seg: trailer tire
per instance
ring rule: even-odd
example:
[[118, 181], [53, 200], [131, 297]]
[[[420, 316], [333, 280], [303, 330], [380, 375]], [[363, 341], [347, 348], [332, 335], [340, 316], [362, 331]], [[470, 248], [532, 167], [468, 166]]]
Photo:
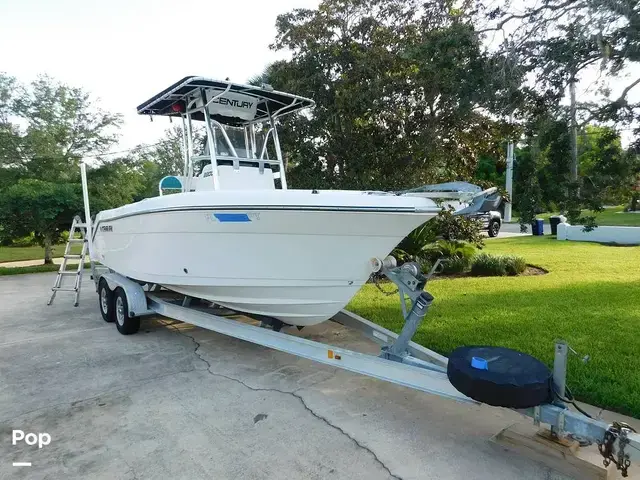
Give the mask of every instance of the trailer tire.
[[126, 335], [137, 333], [140, 327], [140, 317], [132, 317], [130, 314], [126, 294], [122, 288], [118, 287], [115, 292], [113, 305], [116, 327], [121, 334]]
[[99, 305], [100, 310], [102, 317], [105, 322], [111, 323], [115, 321], [114, 304], [114, 296], [113, 292], [109, 287], [107, 281], [103, 278], [101, 278], [98, 285]]
[[494, 219], [489, 222], [488, 229], [488, 233], [490, 237], [494, 237], [498, 236], [501, 226], [500, 222], [499, 221]]

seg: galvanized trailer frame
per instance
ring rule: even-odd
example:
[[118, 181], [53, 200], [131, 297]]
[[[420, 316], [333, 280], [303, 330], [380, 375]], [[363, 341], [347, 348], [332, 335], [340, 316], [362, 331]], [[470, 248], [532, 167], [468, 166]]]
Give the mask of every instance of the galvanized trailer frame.
[[[426, 314], [433, 297], [423, 290], [427, 280], [413, 264], [397, 268], [389, 258], [378, 264], [380, 273], [384, 274], [398, 286], [401, 298], [408, 297], [413, 302], [405, 317], [405, 326], [399, 335], [345, 310], [336, 315], [332, 320], [361, 333], [381, 346], [380, 355], [375, 356], [333, 346], [227, 318], [191, 306], [189, 296], [168, 300], [155, 285], [143, 285], [111, 271], [96, 269], [94, 275], [96, 286], [103, 278], [110, 288], [126, 295], [129, 311], [116, 313], [116, 323], [126, 322], [141, 316], [157, 314], [236, 338], [335, 367], [465, 403], [479, 403], [456, 390], [447, 377], [447, 358], [412, 342], [411, 338]], [[640, 461], [640, 435], [624, 424], [609, 424], [569, 409], [565, 403], [559, 400], [554, 403], [545, 404], [518, 412], [531, 418], [536, 425], [547, 424], [557, 438], [571, 437], [597, 443], [608, 463], [615, 462], [625, 474], [632, 461]], [[555, 344], [554, 383], [561, 397], [565, 395], [567, 357], [570, 349], [565, 342], [559, 341]]]

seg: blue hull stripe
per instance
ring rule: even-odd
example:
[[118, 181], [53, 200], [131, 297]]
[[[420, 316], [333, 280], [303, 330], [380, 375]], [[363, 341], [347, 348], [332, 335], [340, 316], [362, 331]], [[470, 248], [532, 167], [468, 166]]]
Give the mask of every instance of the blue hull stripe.
[[248, 215], [244, 213], [215, 213], [214, 216], [219, 222], [250, 222]]

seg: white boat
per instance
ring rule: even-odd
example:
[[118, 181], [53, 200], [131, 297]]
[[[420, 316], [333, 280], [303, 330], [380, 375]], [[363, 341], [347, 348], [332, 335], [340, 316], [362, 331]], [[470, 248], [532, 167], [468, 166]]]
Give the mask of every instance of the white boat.
[[[313, 325], [331, 318], [344, 307], [372, 274], [372, 259], [384, 259], [408, 233], [437, 214], [441, 207], [426, 193], [391, 194], [385, 192], [296, 190], [288, 188], [276, 125], [278, 117], [313, 106], [313, 100], [264, 88], [188, 76], [139, 106], [139, 114], [181, 117], [184, 127], [184, 170], [180, 176], [165, 177], [159, 184], [159, 196], [98, 213], [94, 221], [91, 258], [120, 274], [140, 282], [159, 285], [182, 294], [207, 300], [231, 309], [297, 326]], [[194, 141], [196, 121], [203, 122], [206, 135], [203, 149]], [[462, 195], [467, 203], [480, 196], [466, 192]], [[171, 188], [179, 193], [164, 194]]]

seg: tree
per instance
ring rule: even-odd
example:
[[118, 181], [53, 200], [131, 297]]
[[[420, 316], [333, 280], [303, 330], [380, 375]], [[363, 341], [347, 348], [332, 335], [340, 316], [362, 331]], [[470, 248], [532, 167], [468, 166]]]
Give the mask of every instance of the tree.
[[17, 151], [17, 139], [19, 138], [18, 127], [11, 122], [12, 112], [11, 106], [12, 106], [13, 93], [16, 87], [16, 79], [0, 72], [0, 189], [5, 185], [11, 184], [18, 179], [19, 173], [18, 168], [12, 168], [8, 165], [18, 156]]
[[139, 163], [133, 158], [125, 157], [110, 160], [88, 170], [87, 177], [91, 207], [94, 212], [118, 207], [142, 198], [141, 193], [144, 188], [144, 175], [139, 167]]
[[536, 145], [534, 149], [537, 153], [537, 178], [541, 193], [541, 198], [547, 211], [555, 211], [559, 208], [566, 208], [567, 200], [571, 194], [569, 184], [572, 180], [571, 160], [572, 146], [568, 122], [564, 119], [559, 120], [549, 117], [538, 122], [535, 141]]
[[[182, 173], [184, 168], [183, 147], [183, 136], [182, 127], [177, 125], [165, 130], [164, 135], [157, 143], [149, 147], [144, 147], [140, 148], [135, 152], [139, 159], [153, 161], [158, 167], [158, 181], [163, 177], [169, 175], [177, 175]], [[193, 143], [200, 144], [203, 138], [201, 129], [195, 128]]]
[[34, 232], [36, 240], [45, 248], [44, 264], [52, 264], [52, 246], [60, 239], [62, 232], [68, 228], [73, 217], [82, 211], [82, 198], [80, 184], [56, 183], [33, 179], [24, 179], [5, 188], [0, 196], [0, 216], [4, 233], [14, 237], [27, 236]]
[[636, 129], [636, 140], [629, 146], [628, 153], [635, 163], [636, 169], [635, 181], [631, 186], [629, 194], [630, 200], [628, 207], [628, 211], [638, 211], [640, 208], [640, 137], [638, 137], [638, 133], [640, 133], [640, 129]]
[[[135, 163], [135, 169], [140, 178], [141, 186], [136, 196], [137, 200], [154, 196], [158, 194], [158, 184], [163, 177], [170, 175], [182, 175], [184, 168], [183, 143], [183, 134], [181, 126], [176, 126], [165, 130], [164, 135], [158, 142], [150, 146], [141, 145], [131, 153]], [[194, 124], [193, 133], [193, 140], [194, 148], [197, 153], [204, 140], [203, 128]]]
[[[500, 51], [517, 59], [534, 80], [533, 86], [546, 108], [539, 110], [521, 110], [518, 115], [534, 125], [540, 117], [532, 114], [542, 113], [542, 118], [552, 114], [555, 119], [566, 124], [567, 135], [562, 135], [562, 142], [568, 141], [568, 174], [552, 178], [563, 192], [570, 218], [577, 221], [583, 208], [600, 209], [602, 196], [593, 194], [598, 191], [590, 179], [583, 176], [579, 170], [579, 132], [592, 122], [621, 125], [630, 123], [640, 118], [640, 103], [629, 102], [629, 93], [640, 84], [637, 74], [616, 96], [611, 93], [611, 81], [621, 79], [627, 67], [640, 62], [640, 12], [635, 1], [623, 0], [546, 0], [541, 3], [527, 5], [523, 8], [511, 2], [489, 9], [482, 8], [477, 12], [489, 25], [479, 33], [502, 31], [505, 35]], [[580, 102], [575, 91], [589, 72], [598, 78], [590, 92], [596, 96], [594, 101]], [[569, 109], [562, 104], [568, 92]]]
[[608, 127], [589, 125], [578, 133], [579, 171], [581, 181], [581, 198], [574, 196], [571, 181], [571, 147], [570, 136], [566, 121], [547, 118], [538, 122], [525, 141], [525, 148], [519, 152], [516, 171], [517, 207], [520, 213], [520, 220], [523, 225], [530, 224], [536, 214], [542, 211], [560, 211], [567, 215], [571, 223], [584, 225], [588, 228], [595, 226], [595, 216], [585, 215], [583, 210], [600, 211], [604, 203], [624, 203], [630, 199], [640, 168], [637, 156], [631, 151], [625, 151], [622, 147], [619, 133]]
[[486, 114], [491, 111], [498, 112], [517, 89], [511, 87], [520, 80], [515, 75], [506, 79], [495, 74], [497, 65], [507, 60], [484, 54], [468, 16], [447, 2], [424, 3], [412, 0], [325, 0], [314, 10], [298, 9], [278, 17], [276, 24], [277, 33], [273, 49], [291, 51], [291, 60], [276, 63], [253, 81], [268, 83], [279, 89], [314, 97], [316, 106], [310, 114], [286, 119], [281, 142], [287, 150], [290, 182], [297, 187], [318, 187], [396, 189], [427, 182], [472, 177], [480, 154], [501, 156], [501, 140], [509, 127]]
[[595, 190], [589, 195], [600, 199], [600, 203], [619, 204], [629, 202], [640, 173], [640, 162], [633, 150], [626, 150], [622, 147], [622, 143], [619, 133], [612, 128], [588, 125], [579, 137], [579, 145], [581, 153], [579, 159], [580, 174], [585, 178], [585, 188]]
[[117, 141], [116, 131], [121, 123], [120, 115], [103, 111], [91, 100], [89, 94], [81, 89], [62, 84], [47, 76], [40, 76], [28, 86], [22, 85], [12, 78], [2, 74], [0, 78], [0, 167], [6, 171], [16, 172], [21, 178], [37, 178], [63, 182], [74, 181], [79, 177], [79, 162], [83, 157], [97, 155], [104, 152]]
[[[4, 237], [26, 236], [34, 234], [39, 243], [45, 247], [45, 263], [51, 263], [51, 245], [60, 239], [60, 232], [68, 228], [74, 215], [81, 211], [81, 202], [79, 178], [79, 164], [83, 157], [99, 155], [112, 146], [117, 140], [116, 132], [121, 123], [120, 116], [101, 110], [82, 89], [68, 86], [47, 76], [40, 76], [28, 86], [5, 74], [0, 74], [0, 212], [0, 228]], [[122, 192], [123, 186], [119, 185], [114, 191]], [[107, 195], [107, 190], [101, 190], [101, 196]]]
[[516, 194], [513, 208], [519, 212], [520, 227], [522, 232], [526, 232], [527, 225], [531, 225], [535, 217], [542, 209], [542, 198], [540, 184], [538, 176], [540, 169], [540, 151], [538, 138], [531, 132], [527, 132], [526, 144], [525, 148], [519, 150], [516, 156], [517, 160], [514, 180]]
[[526, 70], [537, 73], [535, 85], [556, 102], [565, 96], [567, 88], [571, 83], [578, 83], [586, 69], [595, 68], [600, 70], [600, 82], [596, 83], [599, 102], [592, 104], [584, 104], [580, 107], [591, 114], [583, 123], [595, 120], [631, 120], [638, 115], [633, 113], [640, 105], [629, 103], [627, 94], [640, 84], [636, 74], [617, 96], [612, 97], [608, 85], [611, 79], [621, 76], [627, 66], [640, 62], [640, 12], [635, 1], [621, 0], [546, 0], [538, 4], [521, 7], [515, 2], [505, 2], [488, 10], [484, 6], [476, 12], [476, 20], [485, 24], [486, 28], [477, 30], [482, 34], [500, 31], [504, 34], [504, 40], [500, 48], [519, 59]]

